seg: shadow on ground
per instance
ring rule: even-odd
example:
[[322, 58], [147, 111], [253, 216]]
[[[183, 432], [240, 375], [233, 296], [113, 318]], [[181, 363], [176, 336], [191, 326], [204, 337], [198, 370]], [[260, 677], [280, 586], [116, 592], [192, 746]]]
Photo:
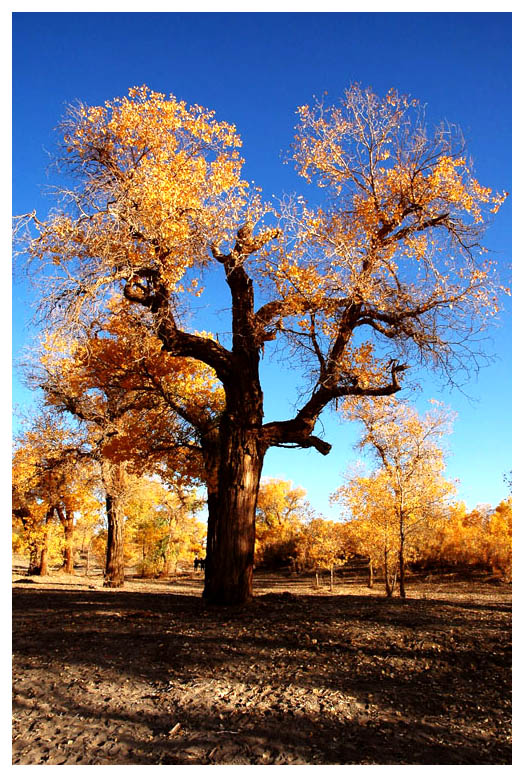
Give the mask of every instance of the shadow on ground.
[[196, 595], [114, 590], [47, 589], [20, 584], [15, 585], [13, 602], [14, 700], [14, 763], [143, 764], [306, 764], [502, 764], [510, 762], [511, 635], [508, 596], [482, 601], [443, 599], [387, 600], [379, 596], [299, 595], [287, 591], [260, 595], [248, 606], [226, 609], [209, 607]]

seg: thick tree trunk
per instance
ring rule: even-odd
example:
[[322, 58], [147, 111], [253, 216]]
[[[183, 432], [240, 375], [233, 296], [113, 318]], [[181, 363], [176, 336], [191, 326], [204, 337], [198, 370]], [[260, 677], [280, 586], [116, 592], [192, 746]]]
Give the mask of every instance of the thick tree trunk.
[[249, 429], [226, 420], [221, 430], [220, 455], [216, 488], [209, 489], [208, 498], [209, 516], [205, 578], [204, 598], [211, 603], [224, 605], [241, 604], [249, 601], [252, 596], [252, 583], [255, 536], [255, 513], [264, 453], [260, 450], [258, 429]]
[[109, 494], [106, 497], [106, 505], [108, 528], [106, 563], [104, 578], [104, 586], [114, 588], [124, 586], [124, 544], [123, 517], [118, 507], [117, 500]]

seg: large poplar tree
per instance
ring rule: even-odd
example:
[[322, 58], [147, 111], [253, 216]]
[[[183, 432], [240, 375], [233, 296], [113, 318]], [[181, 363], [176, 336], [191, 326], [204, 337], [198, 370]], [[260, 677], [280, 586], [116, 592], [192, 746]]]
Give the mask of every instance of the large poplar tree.
[[[344, 396], [386, 397], [400, 390], [399, 376], [413, 360], [440, 368], [450, 377], [477, 357], [474, 336], [496, 312], [499, 291], [491, 263], [485, 261], [479, 240], [486, 211], [497, 209], [503, 199], [473, 179], [458, 136], [445, 125], [428, 134], [419, 105], [391, 90], [384, 99], [353, 85], [335, 108], [322, 104], [301, 107], [293, 151], [299, 174], [322, 185], [327, 200], [322, 208], [310, 208], [299, 199], [286, 201], [277, 214], [262, 203], [259, 193], [242, 180], [239, 137], [234, 126], [217, 120], [212, 112], [143, 88], [132, 88], [127, 97], [96, 106], [72, 106], [63, 124], [65, 165], [77, 183], [64, 193], [56, 212], [44, 221], [33, 214], [28, 253], [45, 267], [43, 275], [52, 286], [44, 304], [70, 328], [117, 295], [140, 314], [141, 324], [172, 356], [194, 359], [209, 367], [224, 388], [224, 407], [218, 417], [202, 413], [193, 420], [205, 463], [209, 512], [205, 598], [213, 603], [244, 603], [251, 596], [256, 502], [264, 456], [270, 446], [313, 447], [325, 456], [331, 445], [314, 433], [317, 420], [327, 406]], [[277, 338], [290, 347], [288, 364], [308, 368], [295, 416], [282, 420], [265, 420], [259, 369], [265, 343]], [[191, 332], [189, 313], [199, 291], [221, 281], [230, 297], [230, 332], [222, 339]]]

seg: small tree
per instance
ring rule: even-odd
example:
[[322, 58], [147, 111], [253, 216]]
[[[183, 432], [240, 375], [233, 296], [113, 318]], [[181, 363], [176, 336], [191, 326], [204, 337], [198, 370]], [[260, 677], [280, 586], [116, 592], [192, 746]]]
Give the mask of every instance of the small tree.
[[138, 567], [142, 576], [160, 576], [167, 577], [176, 567], [179, 560], [192, 560], [196, 552], [201, 553], [205, 527], [196, 520], [194, 513], [201, 504], [195, 493], [188, 492], [180, 485], [174, 490], [169, 490], [161, 482], [143, 476], [137, 479], [125, 502], [126, 528], [126, 556], [129, 563]]
[[330, 574], [330, 589], [333, 590], [334, 574], [334, 568], [345, 563], [347, 551], [347, 541], [341, 525], [320, 517], [312, 517], [302, 531], [300, 541], [300, 555], [303, 565], [315, 570], [318, 588], [318, 575], [321, 570], [328, 570]]
[[[349, 412], [363, 424], [364, 431], [358, 447], [371, 449], [381, 466], [370, 478], [363, 478], [340, 488], [335, 496], [348, 506], [353, 516], [360, 520], [369, 521], [377, 528], [377, 540], [383, 548], [383, 560], [387, 596], [392, 595], [398, 571], [400, 597], [405, 598], [405, 563], [414, 557], [416, 550], [416, 539], [444, 508], [454, 489], [453, 485], [444, 479], [444, 457], [441, 445], [442, 437], [450, 431], [450, 417], [437, 402], [424, 417], [420, 417], [415, 410], [393, 399], [379, 405], [371, 402], [355, 403]], [[389, 574], [392, 554], [395, 558], [393, 578]], [[369, 555], [376, 556], [376, 546], [369, 545]], [[372, 534], [367, 532], [368, 542], [372, 542]]]
[[[124, 585], [124, 504], [134, 489], [132, 477], [136, 473], [177, 471], [176, 479], [195, 480], [202, 468], [201, 461], [184, 428], [179, 413], [174, 413], [165, 400], [176, 396], [180, 410], [183, 381], [188, 382], [187, 368], [178, 370], [176, 387], [165, 378], [167, 356], [143, 340], [140, 345], [128, 335], [129, 320], [113, 311], [109, 318], [85, 329], [83, 338], [65, 341], [51, 332], [44, 335], [38, 361], [27, 368], [28, 382], [43, 390], [47, 404], [57, 411], [68, 414], [84, 426], [91, 460], [98, 464], [102, 487], [105, 494], [106, 517], [108, 526], [105, 577], [105, 586], [118, 587]], [[62, 509], [61, 518], [67, 524], [66, 512]], [[193, 370], [193, 390], [197, 381]]]

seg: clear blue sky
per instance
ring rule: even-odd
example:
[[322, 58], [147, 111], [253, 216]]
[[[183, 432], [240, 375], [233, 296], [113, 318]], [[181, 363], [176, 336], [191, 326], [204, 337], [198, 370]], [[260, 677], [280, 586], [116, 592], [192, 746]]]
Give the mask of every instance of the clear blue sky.
[[[392, 86], [426, 103], [428, 123], [445, 119], [462, 126], [479, 180], [495, 190], [511, 190], [511, 14], [503, 13], [14, 13], [13, 18], [13, 211], [18, 214], [35, 209], [44, 214], [53, 203], [40, 195], [47, 181], [48, 154], [56, 140], [53, 130], [68, 104], [76, 99], [95, 104], [125, 94], [130, 86], [142, 84], [216, 110], [218, 117], [236, 124], [244, 141], [245, 175], [262, 187], [266, 197], [303, 188], [290, 165], [282, 166], [281, 157], [292, 139], [296, 107], [325, 91], [336, 102], [345, 87], [356, 80], [382, 94]], [[490, 348], [498, 360], [467, 387], [471, 402], [459, 393], [446, 391], [429, 375], [424, 380], [424, 393], [416, 403], [421, 409], [429, 396], [439, 398], [458, 412], [447, 475], [460, 480], [459, 496], [471, 507], [478, 503], [496, 504], [508, 494], [502, 475], [511, 469], [511, 326], [509, 302], [497, 329], [492, 330]], [[263, 475], [284, 477], [306, 488], [312, 505], [327, 516], [336, 517], [338, 510], [329, 507], [329, 495], [340, 485], [343, 470], [356, 456], [352, 448], [357, 434], [355, 427], [323, 416], [324, 437], [335, 447], [325, 459], [315, 451], [269, 451]], [[511, 200], [500, 211], [485, 240], [498, 259], [507, 280], [511, 258]], [[287, 417], [294, 398], [291, 390], [283, 390], [279, 369], [271, 364], [264, 368], [267, 420]], [[15, 283], [13, 294], [13, 344], [15, 359], [31, 336], [29, 294], [25, 286]], [[14, 376], [13, 403], [24, 406], [31, 400]]]

